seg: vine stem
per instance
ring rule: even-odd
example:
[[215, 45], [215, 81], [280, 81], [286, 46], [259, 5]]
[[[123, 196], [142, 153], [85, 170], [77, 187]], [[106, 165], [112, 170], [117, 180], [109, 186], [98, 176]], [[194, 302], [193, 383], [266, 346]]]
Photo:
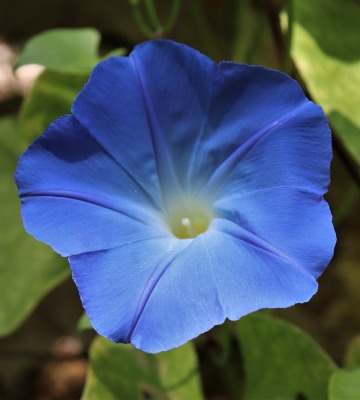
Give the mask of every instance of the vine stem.
[[[163, 26], [160, 20], [153, 0], [128, 0], [131, 5], [134, 17], [137, 24], [144, 35], [150, 39], [159, 38], [166, 36], [171, 32], [177, 20], [181, 5], [181, 0], [172, 0], [170, 11], [166, 24]], [[140, 5], [141, 1], [143, 1], [145, 9], [144, 10], [149, 21], [149, 25], [145, 20]]]
[[131, 5], [134, 17], [137, 24], [141, 31], [145, 36], [149, 38], [153, 38], [154, 34], [150, 27], [148, 26], [143, 17], [142, 14], [139, 3], [141, 2], [138, 0], [129, 0], [130, 5]]
[[162, 32], [163, 30], [162, 26], [158, 17], [156, 9], [154, 4], [152, 0], [144, 0], [144, 2], [150, 22], [151, 25], [156, 34], [158, 32]]
[[164, 35], [167, 35], [172, 31], [178, 17], [180, 9], [181, 4], [181, 0], [173, 0], [172, 6], [168, 17], [167, 23], [165, 24], [164, 31]]

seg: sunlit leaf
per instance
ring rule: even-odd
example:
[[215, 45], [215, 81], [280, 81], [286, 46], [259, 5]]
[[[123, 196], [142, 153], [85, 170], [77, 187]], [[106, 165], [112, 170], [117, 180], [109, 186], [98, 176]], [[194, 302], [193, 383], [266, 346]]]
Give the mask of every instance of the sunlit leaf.
[[200, 385], [196, 355], [191, 343], [170, 351], [156, 354], [150, 354], [140, 351], [129, 345], [122, 345], [113, 343], [99, 336], [93, 343], [90, 350], [90, 366], [82, 399], [160, 399], [179, 400], [188, 399], [195, 400], [203, 398]]
[[342, 140], [348, 151], [360, 165], [360, 73], [360, 26], [359, 22], [360, 8], [360, 3], [352, 0], [335, 1], [321, 0], [312, 1], [294, 0], [295, 6], [294, 14], [295, 18], [292, 52], [296, 65], [314, 100], [320, 104], [328, 115], [332, 125]]
[[47, 246], [35, 240], [24, 231], [20, 215], [20, 203], [18, 199], [16, 186], [14, 182], [13, 175], [20, 152], [19, 147], [20, 138], [16, 118], [7, 117], [0, 120], [0, 219], [1, 223], [0, 236], [0, 297], [1, 301], [0, 314], [0, 335], [5, 335], [10, 333], [18, 327], [21, 323], [31, 312], [39, 301], [54, 287], [68, 277], [69, 271], [65, 261], [58, 256]]
[[331, 378], [329, 388], [329, 400], [356, 400], [360, 399], [360, 368], [346, 368], [335, 371]]
[[19, 58], [17, 66], [28, 64], [40, 64], [50, 69], [57, 71], [74, 73], [77, 72], [86, 72], [91, 70], [98, 61], [98, 48], [100, 40], [100, 35], [98, 31], [89, 28], [77, 29], [70, 29], [63, 28], [49, 30], [32, 37], [26, 44], [24, 49]]
[[253, 400], [298, 399], [326, 399], [329, 378], [336, 367], [330, 358], [309, 336], [298, 328], [286, 322], [262, 313], [256, 313], [242, 318], [237, 325], [237, 330], [245, 363], [246, 383], [245, 399]]

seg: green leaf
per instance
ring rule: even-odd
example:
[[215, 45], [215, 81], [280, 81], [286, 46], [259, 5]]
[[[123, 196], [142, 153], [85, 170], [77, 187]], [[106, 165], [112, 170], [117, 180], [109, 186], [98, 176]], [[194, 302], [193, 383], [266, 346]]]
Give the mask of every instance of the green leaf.
[[75, 29], [67, 29], [63, 28], [45, 31], [31, 38], [27, 43], [17, 62], [17, 67], [26, 64], [39, 64], [43, 65], [47, 68], [57, 71], [74, 73], [79, 72], [87, 72], [91, 70], [99, 60], [98, 55], [98, 48], [100, 40], [100, 35], [98, 31], [89, 28]]
[[159, 399], [178, 400], [189, 399], [194, 400], [203, 399], [201, 391], [196, 355], [192, 343], [188, 343], [181, 347], [170, 351], [157, 354], [147, 354], [129, 345], [116, 344], [98, 336], [93, 343], [90, 350], [90, 366], [82, 399], [115, 399]]
[[20, 150], [20, 138], [16, 119], [12, 117], [0, 118], [0, 219], [1, 223], [0, 238], [0, 300], [1, 304], [0, 311], [0, 336], [6, 335], [14, 331], [31, 312], [40, 300], [53, 288], [69, 276], [69, 270], [64, 259], [58, 256], [47, 246], [38, 242], [24, 231], [20, 215], [20, 203], [18, 199], [16, 187], [13, 176]]
[[72, 103], [78, 92], [82, 89], [88, 78], [88, 74], [66, 74], [48, 70], [45, 70], [36, 81], [30, 93], [25, 100], [20, 115], [20, 122], [21, 130], [24, 136], [26, 145], [30, 144], [35, 138], [42, 134], [49, 124], [59, 117], [70, 112]]
[[294, 399], [326, 399], [329, 378], [336, 367], [328, 355], [306, 334], [298, 328], [286, 322], [260, 312], [243, 317], [237, 324], [237, 331], [241, 344], [245, 364], [246, 382], [245, 399], [257, 400]]
[[360, 335], [357, 335], [351, 339], [346, 350], [345, 357], [345, 365], [351, 367], [359, 366], [360, 368]]
[[104, 60], [110, 57], [115, 56], [123, 56], [127, 54], [127, 49], [123, 47], [119, 48], [117, 48], [105, 54], [101, 59]]
[[352, 0], [335, 1], [323, 0], [310, 1], [294, 0], [294, 16], [295, 20], [292, 50], [292, 56], [311, 95], [324, 109], [328, 116], [332, 125], [350, 154], [360, 166], [360, 94], [359, 90], [360, 84], [360, 26], [359, 22], [360, 4]]
[[331, 378], [329, 386], [329, 400], [360, 400], [360, 368], [345, 368], [335, 371]]
[[87, 317], [86, 313], [83, 313], [83, 314], [77, 323], [77, 327], [78, 331], [88, 330], [89, 329], [93, 329], [93, 327], [88, 316]]

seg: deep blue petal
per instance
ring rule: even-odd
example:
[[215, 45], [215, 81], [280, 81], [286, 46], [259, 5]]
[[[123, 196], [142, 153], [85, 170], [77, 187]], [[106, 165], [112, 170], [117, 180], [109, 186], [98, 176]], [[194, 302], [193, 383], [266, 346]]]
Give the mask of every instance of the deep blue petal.
[[112, 58], [101, 63], [94, 70], [84, 90], [75, 101], [72, 111], [79, 120], [100, 143], [126, 166], [139, 180], [158, 185], [156, 173], [158, 173], [165, 196], [187, 189], [183, 186], [184, 172], [196, 156], [196, 147], [201, 146], [200, 140], [210, 102], [216, 68], [216, 64], [204, 55], [184, 45], [169, 41], [158, 41], [144, 42], [136, 47], [129, 57]]
[[49, 128], [27, 151], [20, 159], [16, 174], [16, 178], [22, 203], [22, 215], [26, 229], [38, 239], [49, 244], [62, 255], [67, 255], [113, 247], [122, 243], [124, 239], [140, 234], [145, 237], [151, 233], [155, 227], [161, 228], [164, 223], [158, 216], [160, 212], [155, 199], [159, 194], [154, 190], [148, 193], [136, 180], [91, 137], [83, 126], [73, 116], [65, 116], [52, 124]]
[[149, 122], [139, 81], [134, 65], [130, 57], [112, 57], [98, 64], [94, 69], [84, 89], [75, 100], [72, 107], [72, 113], [103, 148], [108, 153], [123, 166], [134, 179], [149, 192], [161, 194], [157, 166], [157, 162], [154, 151]]
[[287, 114], [284, 119], [268, 129], [260, 130], [239, 147], [218, 167], [213, 172], [204, 189], [214, 195], [226, 196], [233, 192], [238, 195], [263, 189], [290, 186], [320, 194], [326, 193], [330, 181], [331, 141], [330, 131], [325, 117], [320, 107], [311, 102], [307, 102], [293, 113]]
[[[306, 114], [310, 112], [310, 128], [304, 133], [295, 134], [294, 127], [288, 132], [281, 132], [285, 136], [282, 142], [290, 141], [301, 142], [305, 134], [314, 133], [314, 128], [319, 136], [318, 142], [324, 140], [326, 144], [325, 149], [326, 157], [329, 158], [329, 132], [326, 121], [318, 107], [308, 101], [297, 82], [281, 72], [257, 66], [241, 65], [230, 62], [223, 62], [218, 65], [211, 104], [208, 111], [206, 124], [202, 136], [202, 145], [197, 149], [196, 160], [192, 174], [204, 174], [206, 182], [212, 185], [218, 184], [228, 177], [230, 173], [248, 152], [256, 153], [258, 144], [264, 141], [271, 142], [273, 132], [277, 132], [282, 125], [296, 116], [298, 122], [303, 123], [306, 118]], [[266, 156], [272, 158], [271, 154], [267, 151]], [[209, 176], [213, 177], [209, 183]], [[262, 169], [260, 164], [257, 169]]]
[[[218, 216], [228, 220], [239, 226], [239, 232], [248, 232], [271, 246], [295, 261], [316, 278], [323, 272], [332, 257], [336, 238], [328, 205], [321, 195], [289, 187], [261, 190], [245, 195], [237, 194], [219, 199], [214, 205], [215, 211]], [[221, 231], [225, 230], [221, 224], [216, 226]]]

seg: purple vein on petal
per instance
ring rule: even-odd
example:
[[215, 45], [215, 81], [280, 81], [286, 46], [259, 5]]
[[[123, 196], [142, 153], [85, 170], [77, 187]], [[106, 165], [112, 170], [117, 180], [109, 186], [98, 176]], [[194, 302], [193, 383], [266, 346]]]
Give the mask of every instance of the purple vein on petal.
[[169, 150], [165, 140], [165, 136], [161, 126], [153, 104], [145, 83], [142, 77], [141, 72], [134, 55], [130, 54], [130, 58], [132, 59], [135, 72], [137, 76], [143, 97], [145, 109], [148, 117], [152, 143], [153, 145], [155, 158], [156, 158], [159, 177], [161, 182], [162, 182], [166, 185], [161, 185], [161, 189], [175, 187], [180, 190], [180, 186], [177, 177], [175, 173], [173, 164], [170, 158]]
[[126, 342], [130, 342], [133, 333], [150, 297], [154, 291], [155, 288], [158, 283], [163, 275], [177, 257], [191, 244], [193, 240], [185, 240], [181, 241], [174, 239], [176, 240], [174, 248], [169, 256], [162, 260], [155, 266], [154, 270], [149, 279], [143, 291], [135, 313], [129, 332]]
[[[48, 197], [61, 198], [89, 203], [101, 207], [117, 212], [143, 224], [153, 226], [151, 225], [160, 226], [164, 223], [160, 218], [153, 214], [145, 211], [145, 213], [141, 207], [132, 208], [128, 207], [121, 207], [121, 203], [119, 201], [115, 202], [104, 197], [96, 196], [97, 195], [82, 192], [59, 190], [53, 189], [55, 190], [48, 190], [40, 192], [32, 192], [21, 194], [21, 199], [40, 197]], [[157, 223], [151, 224], [148, 222], [154, 219], [154, 216]]]
[[247, 191], [234, 194], [233, 193], [222, 195], [220, 200], [216, 200], [214, 203], [214, 208], [216, 209], [219, 203], [222, 204], [228, 200], [228, 199], [233, 202], [238, 201], [250, 196], [255, 196], [253, 195], [269, 192], [276, 192], [280, 190], [286, 190], [299, 192], [306, 193], [317, 196], [323, 198], [324, 193], [321, 191], [311, 190], [307, 188], [299, 187], [288, 185], [279, 185], [270, 187], [251, 190], [247, 190]]
[[163, 239], [167, 239], [168, 237], [166, 233], [159, 235], [149, 236], [146, 232], [146, 237], [129, 241], [128, 242], [124, 242], [120, 245], [117, 245], [109, 247], [103, 248], [100, 250], [96, 250], [83, 252], [79, 254], [74, 254], [69, 256], [70, 263], [74, 258], [85, 257], [94, 254], [105, 253], [109, 250], [116, 249], [120, 249], [130, 245], [139, 243], [143, 242], [147, 242], [151, 240]]
[[[92, 134], [89, 130], [84, 127], [84, 128], [91, 138], [101, 147], [102, 151], [118, 165], [124, 172], [136, 185], [143, 194], [144, 196], [155, 209], [161, 210], [163, 208], [158, 204], [156, 202], [156, 201], [153, 196], [138, 180], [133, 174], [131, 174], [129, 170], [115, 157], [101, 144], [96, 136]], [[79, 124], [83, 126], [80, 121], [79, 122], [75, 116], [72, 117], [79, 123]]]
[[244, 157], [262, 140], [277, 127], [297, 115], [297, 114], [302, 108], [308, 104], [307, 100], [299, 106], [268, 124], [249, 137], [246, 141], [224, 160], [215, 170], [206, 184], [214, 193], [217, 190], [241, 160]]
[[275, 256], [281, 259], [287, 263], [301, 272], [311, 276], [311, 274], [300, 264], [295, 260], [284, 253], [254, 233], [235, 223], [231, 221], [223, 219], [221, 223], [221, 228], [218, 230], [237, 239], [239, 239], [249, 244]]

